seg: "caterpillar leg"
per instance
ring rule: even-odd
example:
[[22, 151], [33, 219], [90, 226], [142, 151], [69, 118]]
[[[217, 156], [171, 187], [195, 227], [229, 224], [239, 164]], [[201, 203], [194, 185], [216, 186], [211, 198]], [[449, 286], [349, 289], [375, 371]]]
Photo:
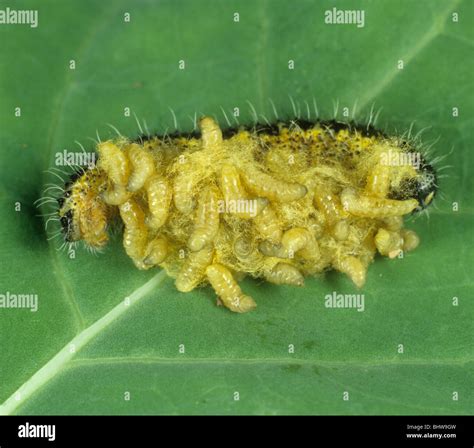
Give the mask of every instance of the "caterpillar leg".
[[207, 278], [224, 305], [232, 311], [242, 313], [249, 311], [257, 306], [256, 304], [250, 296], [244, 295], [237, 283], [234, 279], [231, 272], [224, 266], [216, 263], [211, 265], [206, 268], [206, 272]]
[[362, 195], [358, 195], [354, 189], [350, 188], [347, 188], [341, 192], [341, 201], [344, 207], [350, 214], [361, 217], [372, 218], [384, 218], [403, 215], [410, 213], [419, 205], [417, 199], [401, 200], [383, 199]]
[[147, 266], [143, 261], [148, 237], [148, 230], [145, 224], [145, 214], [135, 200], [131, 199], [119, 206], [120, 215], [125, 226], [123, 234], [123, 244], [127, 254], [139, 269], [147, 269], [151, 266]]
[[130, 168], [129, 161], [126, 154], [116, 145], [110, 141], [109, 141], [98, 144], [99, 158], [98, 167], [106, 173], [111, 184], [103, 196], [105, 203], [112, 205], [119, 205], [124, 203], [131, 195], [131, 193], [127, 191], [127, 185], [130, 173]]

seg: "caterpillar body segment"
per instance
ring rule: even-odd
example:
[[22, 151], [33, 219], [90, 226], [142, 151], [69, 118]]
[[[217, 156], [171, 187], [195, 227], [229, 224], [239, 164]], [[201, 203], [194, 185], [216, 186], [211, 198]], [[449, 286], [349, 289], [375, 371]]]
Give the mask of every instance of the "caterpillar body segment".
[[[424, 208], [433, 201], [437, 186], [436, 171], [425, 159], [410, 165], [415, 149], [411, 144], [375, 131], [335, 122], [311, 123], [296, 121], [286, 124], [256, 126], [251, 130], [233, 129], [222, 131], [213, 118], [205, 117], [199, 121], [201, 135], [172, 135], [131, 142], [121, 137], [98, 144], [99, 161], [97, 166], [73, 176], [58, 201], [58, 213], [66, 242], [83, 241], [92, 248], [104, 247], [108, 240], [108, 230], [116, 219], [124, 224], [123, 243], [126, 252], [139, 269], [162, 267], [172, 276], [179, 291], [188, 292], [199, 286], [210, 284], [228, 310], [241, 313], [255, 308], [254, 300], [242, 292], [236, 280], [246, 275], [280, 285], [303, 286], [305, 276], [312, 276], [331, 268], [346, 274], [358, 288], [364, 286], [367, 269], [377, 253], [391, 258], [417, 247], [420, 239], [414, 232], [403, 228], [403, 216]], [[393, 157], [410, 161], [408, 165], [389, 165]]]
[[[78, 220], [79, 224], [80, 232], [89, 233], [91, 242], [97, 247], [103, 247], [108, 241], [107, 227], [108, 223], [106, 214], [102, 208], [93, 206], [80, 215]], [[95, 223], [92, 226], [91, 223]]]

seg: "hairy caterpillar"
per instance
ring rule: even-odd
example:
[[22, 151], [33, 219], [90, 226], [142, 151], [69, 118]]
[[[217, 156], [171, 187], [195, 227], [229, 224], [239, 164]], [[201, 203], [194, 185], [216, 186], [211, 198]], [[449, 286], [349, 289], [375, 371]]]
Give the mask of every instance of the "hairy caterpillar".
[[367, 268], [377, 252], [393, 258], [401, 252], [414, 249], [420, 241], [413, 231], [403, 229], [403, 216], [426, 208], [432, 201], [437, 189], [435, 169], [419, 154], [415, 143], [402, 137], [389, 137], [369, 126], [362, 127], [347, 123], [296, 121], [222, 131], [213, 119], [204, 116], [199, 123], [201, 134], [154, 137], [133, 142], [121, 137], [98, 144], [99, 161], [96, 166], [72, 176], [59, 200], [59, 217], [66, 242], [83, 241], [90, 247], [99, 248], [107, 244], [109, 224], [118, 219], [124, 223], [123, 246], [139, 270], [159, 266], [176, 280], [176, 289], [186, 292], [209, 282], [225, 306], [236, 312], [244, 312], [256, 307], [253, 299], [243, 293], [234, 278], [249, 275], [277, 284], [304, 285], [304, 276], [316, 274], [332, 268], [344, 273], [360, 288], [365, 282]]

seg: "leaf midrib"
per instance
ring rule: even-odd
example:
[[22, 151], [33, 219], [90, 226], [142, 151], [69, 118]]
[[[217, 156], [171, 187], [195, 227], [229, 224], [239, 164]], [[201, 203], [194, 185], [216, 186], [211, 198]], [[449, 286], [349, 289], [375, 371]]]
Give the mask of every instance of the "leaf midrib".
[[64, 346], [61, 350], [12, 394], [0, 407], [0, 415], [7, 415], [12, 413], [38, 390], [64, 369], [64, 368], [81, 349], [129, 310], [151, 291], [156, 289], [167, 277], [166, 272], [162, 270], [143, 285], [137, 289], [118, 304], [101, 318], [85, 329]]

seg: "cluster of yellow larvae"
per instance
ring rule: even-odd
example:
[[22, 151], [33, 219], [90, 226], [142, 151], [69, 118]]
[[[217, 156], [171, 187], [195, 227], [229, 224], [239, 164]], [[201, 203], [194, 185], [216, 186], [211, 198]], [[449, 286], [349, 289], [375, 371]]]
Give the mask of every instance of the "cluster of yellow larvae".
[[410, 165], [392, 166], [380, 162], [388, 152], [399, 153], [405, 151], [396, 139], [364, 134], [346, 126], [338, 130], [319, 124], [303, 129], [296, 124], [261, 132], [240, 130], [225, 138], [214, 119], [204, 117], [200, 122], [201, 137], [153, 137], [140, 143], [132, 143], [124, 138], [98, 144], [99, 159], [97, 167], [89, 170], [70, 187], [70, 193], [59, 212], [61, 217], [69, 216], [67, 232], [70, 240], [83, 240], [92, 247], [101, 247], [107, 242], [107, 226], [119, 215], [124, 225], [123, 244], [127, 254], [140, 270], [160, 265], [172, 276], [179, 291], [187, 292], [207, 283], [211, 284], [223, 305], [235, 312], [246, 312], [256, 306], [253, 299], [243, 293], [237, 282], [245, 275], [261, 278], [273, 283], [303, 286], [304, 278], [332, 268], [344, 273], [360, 288], [365, 282], [367, 268], [377, 252], [392, 258], [417, 246], [418, 238], [414, 232], [404, 229], [402, 216], [411, 212], [419, 205], [416, 199], [396, 200], [388, 198], [389, 192], [402, 188], [406, 180], [418, 176], [416, 168]]

